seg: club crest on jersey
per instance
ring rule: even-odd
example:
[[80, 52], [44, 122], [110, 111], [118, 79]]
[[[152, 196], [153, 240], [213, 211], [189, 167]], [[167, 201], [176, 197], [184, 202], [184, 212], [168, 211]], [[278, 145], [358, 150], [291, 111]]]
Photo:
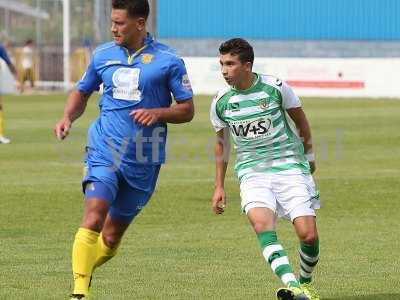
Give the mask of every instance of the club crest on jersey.
[[268, 103], [267, 98], [262, 98], [264, 99], [260, 99], [259, 104], [260, 108], [264, 110], [267, 110], [268, 108]]
[[152, 61], [154, 57], [152, 54], [142, 54], [141, 62], [144, 64], [150, 64]]
[[235, 102], [231, 104], [232, 111], [240, 111], [240, 106], [238, 102]]

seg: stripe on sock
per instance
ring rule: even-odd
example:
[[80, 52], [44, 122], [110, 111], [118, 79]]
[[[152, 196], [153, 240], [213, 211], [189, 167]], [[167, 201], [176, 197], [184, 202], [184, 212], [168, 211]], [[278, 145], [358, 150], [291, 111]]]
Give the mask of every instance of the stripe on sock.
[[288, 273], [292, 273], [293, 275], [293, 271], [290, 265], [282, 265], [278, 267], [277, 266], [275, 273], [279, 278], [282, 278], [282, 276]]
[[299, 283], [294, 274], [293, 275], [293, 270], [290, 265], [289, 260], [282, 246], [278, 243], [277, 236], [275, 231], [267, 231], [261, 233], [257, 235], [262, 251], [263, 256], [266, 262], [270, 264], [272, 270], [281, 280], [285, 285], [289, 286], [300, 287]]
[[312, 278], [312, 274], [304, 271], [305, 270], [300, 269], [300, 276], [304, 278], [308, 279]]
[[292, 273], [286, 273], [288, 274], [284, 274], [281, 278], [282, 282], [286, 285], [288, 285], [289, 282], [297, 282], [297, 280], [294, 274]]
[[311, 257], [306, 254], [300, 249], [299, 248], [299, 253], [304, 260], [311, 263], [317, 263], [319, 259], [319, 255], [315, 256], [316, 257]]
[[307, 265], [303, 260], [300, 260], [300, 264], [302, 269], [307, 272], [311, 273], [313, 271], [314, 267], [312, 266]]
[[[304, 244], [301, 244], [301, 246], [298, 250], [300, 258], [300, 274], [299, 279], [300, 283], [310, 283], [312, 280], [312, 273], [319, 260], [319, 250], [318, 243], [315, 244], [317, 245], [312, 246]], [[312, 255], [315, 254], [315, 256]]]
[[283, 256], [285, 257], [280, 257], [275, 259], [275, 260], [272, 261], [271, 266], [272, 270], [275, 272], [277, 268], [283, 265], [289, 265], [289, 261], [287, 257], [288, 256]]
[[263, 251], [263, 255], [266, 261], [269, 261], [269, 257], [275, 252], [283, 250], [283, 248], [282, 246], [278, 244], [274, 244], [274, 245], [267, 246]]

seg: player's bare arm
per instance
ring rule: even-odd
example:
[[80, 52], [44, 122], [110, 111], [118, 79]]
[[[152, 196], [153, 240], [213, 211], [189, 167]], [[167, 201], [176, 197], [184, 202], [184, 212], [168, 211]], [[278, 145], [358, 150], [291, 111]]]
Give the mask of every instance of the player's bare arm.
[[71, 92], [68, 98], [67, 103], [64, 110], [64, 115], [62, 119], [57, 123], [54, 129], [55, 134], [58, 139], [61, 140], [65, 139], [69, 133], [69, 131], [73, 122], [82, 115], [85, 110], [90, 94], [84, 94], [77, 90]]
[[226, 203], [226, 196], [224, 186], [226, 172], [228, 164], [230, 147], [229, 140], [229, 133], [227, 129], [224, 129], [217, 132], [217, 137], [214, 149], [215, 160], [216, 164], [215, 190], [212, 200], [212, 207], [213, 211], [217, 214], [222, 214], [224, 211]]
[[12, 74], [13, 74], [16, 79], [18, 78], [18, 75], [17, 70], [14, 65], [15, 64], [10, 63], [12, 64], [8, 64], [8, 66]]
[[190, 99], [182, 102], [178, 102], [170, 107], [166, 108], [142, 109], [133, 110], [130, 114], [135, 121], [145, 126], [149, 126], [154, 124], [158, 122], [168, 123], [172, 123], [176, 124], [189, 122], [193, 119], [194, 115], [194, 106], [193, 101], [194, 100]]
[[306, 116], [302, 108], [300, 106], [295, 108], [291, 108], [287, 110], [288, 114], [294, 122], [299, 132], [299, 134], [303, 142], [304, 151], [309, 161], [310, 166], [311, 170], [311, 173], [314, 173], [316, 169], [315, 158], [314, 158], [312, 141], [311, 132], [310, 126]]

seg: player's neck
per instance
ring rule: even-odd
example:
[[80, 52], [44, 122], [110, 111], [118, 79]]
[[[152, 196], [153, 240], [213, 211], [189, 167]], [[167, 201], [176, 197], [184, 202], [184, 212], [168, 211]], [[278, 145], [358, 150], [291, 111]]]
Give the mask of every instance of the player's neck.
[[132, 41], [129, 45], [126, 45], [126, 48], [131, 52], [136, 52], [142, 48], [143, 48], [145, 43], [145, 39], [147, 35], [147, 32], [145, 32], [145, 33], [141, 35], [136, 39]]
[[234, 87], [235, 89], [240, 90], [246, 90], [252, 87], [256, 81], [257, 79], [257, 75], [251, 72], [252, 73], [247, 74], [247, 76], [240, 82], [236, 85]]

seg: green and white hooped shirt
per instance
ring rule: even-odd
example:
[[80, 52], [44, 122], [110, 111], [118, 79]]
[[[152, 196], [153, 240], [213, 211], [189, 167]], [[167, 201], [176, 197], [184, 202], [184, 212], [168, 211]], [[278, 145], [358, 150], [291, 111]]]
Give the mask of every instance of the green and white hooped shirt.
[[268, 75], [255, 74], [257, 78], [251, 88], [244, 90], [240, 90], [230, 87], [219, 92], [212, 102], [210, 113], [210, 118], [216, 132], [229, 127], [237, 154], [235, 168], [239, 180], [246, 174], [257, 172], [275, 173], [282, 172], [293, 174], [310, 174], [310, 168], [304, 153], [303, 145], [293, 122], [285, 110], [301, 106], [300, 100], [286, 83], [275, 77]]

